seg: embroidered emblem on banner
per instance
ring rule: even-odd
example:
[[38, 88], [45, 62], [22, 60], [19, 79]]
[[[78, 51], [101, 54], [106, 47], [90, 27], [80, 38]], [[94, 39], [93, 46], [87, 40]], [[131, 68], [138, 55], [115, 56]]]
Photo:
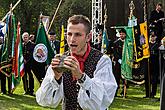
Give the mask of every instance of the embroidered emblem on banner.
[[39, 43], [41, 44], [37, 44], [34, 49], [33, 54], [33, 58], [38, 62], [45, 62], [47, 59], [48, 54], [47, 56], [48, 52], [47, 47], [43, 44]]

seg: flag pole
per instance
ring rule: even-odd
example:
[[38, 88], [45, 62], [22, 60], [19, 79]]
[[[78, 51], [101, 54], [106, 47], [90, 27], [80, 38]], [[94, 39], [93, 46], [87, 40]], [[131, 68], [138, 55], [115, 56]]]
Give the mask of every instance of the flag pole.
[[[106, 3], [104, 6], [105, 13], [104, 16], [104, 30], [102, 31], [106, 31], [106, 24], [108, 16], [107, 17], [107, 12]], [[103, 34], [102, 35], [102, 42], [101, 49], [101, 53], [104, 53], [104, 42], [105, 44], [104, 39], [105, 41]]]
[[8, 14], [13, 11], [16, 7], [21, 1], [22, 0], [18, 0], [17, 2], [10, 10], [5, 16], [2, 20], [3, 21], [6, 19]]
[[51, 22], [49, 27], [47, 33], [49, 32], [55, 18], [60, 6], [62, 2], [62, 0], [60, 0], [60, 1], [54, 15]]
[[[135, 8], [135, 6], [132, 0], [129, 4], [130, 13], [129, 16], [130, 21], [131, 20], [133, 16], [133, 12]], [[127, 85], [127, 81], [128, 80], [124, 79], [124, 95], [123, 93], [124, 97], [122, 98], [126, 98]]]
[[[148, 95], [149, 95], [149, 97], [151, 97], [151, 82], [150, 81], [151, 81], [151, 77], [150, 77], [150, 65], [149, 62], [150, 62], [149, 58], [147, 58], [147, 77], [148, 77], [148, 86], [149, 86], [149, 91], [148, 91], [149, 92]], [[144, 2], [144, 7], [143, 8], [144, 8], [144, 22], [147, 22], [147, 0], [142, 1]], [[147, 26], [147, 30], [148, 30], [148, 26]], [[148, 31], [147, 31], [147, 35], [148, 35]], [[148, 24], [147, 25], [148, 25]]]
[[[10, 13], [11, 15], [11, 16], [9, 20], [10, 20], [9, 23], [9, 29], [8, 33], [9, 31], [9, 36], [7, 36], [12, 38], [12, 29], [11, 31], [12, 21], [13, 12], [12, 8], [13, 10], [12, 6], [13, 7], [11, 2], [10, 7], [9, 15]], [[8, 76], [8, 89], [10, 95], [12, 92], [12, 76], [11, 74], [9, 78]], [[12, 61], [12, 62], [13, 65], [13, 63], [12, 59], [13, 60], [12, 52], [12, 48], [10, 52], [9, 49], [10, 51], [10, 47], [8, 47], [8, 54], [9, 52], [8, 57], [8, 62], [11, 61]], [[8, 46], [10, 46], [11, 45], [12, 47], [12, 39], [11, 41], [9, 39], [8, 41]], [[10, 71], [10, 75], [12, 72], [13, 71]], [[9, 42], [11, 42], [11, 43], [10, 45]], [[11, 70], [12, 68], [12, 67], [11, 65]], [[5, 19], [6, 19], [6, 18], [5, 17]]]

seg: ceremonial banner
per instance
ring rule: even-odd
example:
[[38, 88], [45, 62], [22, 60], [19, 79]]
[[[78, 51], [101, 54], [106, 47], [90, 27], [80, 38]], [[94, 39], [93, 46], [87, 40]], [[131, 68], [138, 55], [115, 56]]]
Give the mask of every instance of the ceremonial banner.
[[34, 49], [33, 56], [33, 57], [36, 61], [41, 63], [46, 62], [47, 66], [48, 65], [50, 64], [53, 57], [54, 57], [54, 53], [51, 47], [50, 43], [46, 34], [44, 26], [41, 20], [40, 22], [37, 34], [36, 40], [35, 44], [36, 42], [36, 45]]
[[17, 29], [17, 36], [14, 49], [13, 63], [12, 67], [13, 65], [12, 72], [13, 72], [12, 77], [12, 92], [15, 90], [16, 86], [20, 84], [21, 78], [23, 77], [24, 73], [24, 61], [23, 57], [22, 44], [20, 32], [21, 31], [20, 28], [20, 22], [18, 22]]
[[132, 17], [128, 19], [128, 27], [132, 27], [137, 26], [137, 18], [134, 16], [132, 16]]
[[122, 76], [124, 79], [131, 80], [132, 78], [132, 72], [133, 58], [133, 38], [132, 27], [125, 27], [124, 30], [125, 28], [127, 35], [126, 33], [126, 38], [125, 38], [123, 50], [122, 55], [121, 72]]
[[147, 23], [145, 20], [145, 22], [140, 24], [140, 27], [141, 35], [144, 35], [145, 41], [144, 45], [142, 45], [143, 47], [143, 58], [149, 58], [150, 56], [149, 46], [148, 35], [147, 27]]
[[134, 36], [133, 34], [134, 40], [134, 45], [135, 57], [135, 61], [138, 62], [142, 60], [144, 58], [148, 58], [150, 56], [149, 49], [148, 37], [147, 30], [147, 22], [143, 22], [145, 23], [141, 23], [140, 25], [134, 26]]
[[48, 31], [49, 23], [49, 18], [51, 17], [42, 15], [41, 18], [42, 16], [42, 20], [46, 33]]
[[8, 77], [12, 76], [11, 75], [12, 69], [12, 42], [13, 36], [11, 35], [13, 35], [12, 31], [13, 33], [12, 22], [12, 16], [9, 14], [6, 19], [6, 33], [4, 33], [4, 43], [2, 47], [1, 63], [0, 64], [0, 71]]
[[16, 38], [17, 36], [16, 33], [17, 35], [16, 28], [15, 17], [16, 16], [12, 15], [12, 28], [13, 26], [12, 31], [12, 46], [11, 51], [12, 49], [11, 57], [15, 56], [14, 55], [15, 47]]
[[107, 31], [108, 30], [104, 29], [102, 37], [102, 43], [101, 52], [103, 53], [107, 53], [109, 43], [108, 38]]
[[144, 83], [145, 81], [145, 77], [146, 69], [148, 65], [146, 65], [147, 63], [146, 64], [144, 59], [138, 62], [133, 62], [132, 74], [132, 78], [134, 78], [130, 81], [136, 84], [140, 84], [139, 85]]
[[61, 31], [61, 35], [60, 48], [60, 54], [63, 54], [65, 51], [65, 44], [64, 31], [64, 25], [62, 25]]

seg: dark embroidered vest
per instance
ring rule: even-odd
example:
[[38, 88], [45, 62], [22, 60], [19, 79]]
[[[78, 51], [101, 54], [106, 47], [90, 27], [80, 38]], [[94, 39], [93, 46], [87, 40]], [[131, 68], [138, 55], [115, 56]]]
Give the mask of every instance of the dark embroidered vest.
[[[63, 76], [64, 93], [64, 107], [63, 105], [64, 110], [82, 110], [82, 109], [79, 105], [77, 100], [78, 94], [80, 88], [79, 85], [76, 84], [77, 81], [72, 79], [72, 77], [71, 73], [64, 73]], [[86, 61], [85, 62], [84, 66], [85, 70], [85, 73], [91, 78], [93, 78], [93, 74], [96, 68], [96, 66], [98, 62], [103, 55], [101, 52], [93, 48], [92, 47], [89, 55]]]

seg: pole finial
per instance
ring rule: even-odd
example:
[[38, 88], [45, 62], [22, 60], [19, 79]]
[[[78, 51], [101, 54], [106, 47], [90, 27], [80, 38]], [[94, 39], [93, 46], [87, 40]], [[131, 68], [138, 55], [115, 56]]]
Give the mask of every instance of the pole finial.
[[132, 18], [133, 14], [134, 9], [135, 11], [135, 6], [132, 0], [129, 5], [130, 11], [130, 18]]
[[105, 10], [104, 17], [104, 27], [107, 21], [108, 15], [107, 17], [107, 12], [106, 3], [104, 6], [104, 12]]

